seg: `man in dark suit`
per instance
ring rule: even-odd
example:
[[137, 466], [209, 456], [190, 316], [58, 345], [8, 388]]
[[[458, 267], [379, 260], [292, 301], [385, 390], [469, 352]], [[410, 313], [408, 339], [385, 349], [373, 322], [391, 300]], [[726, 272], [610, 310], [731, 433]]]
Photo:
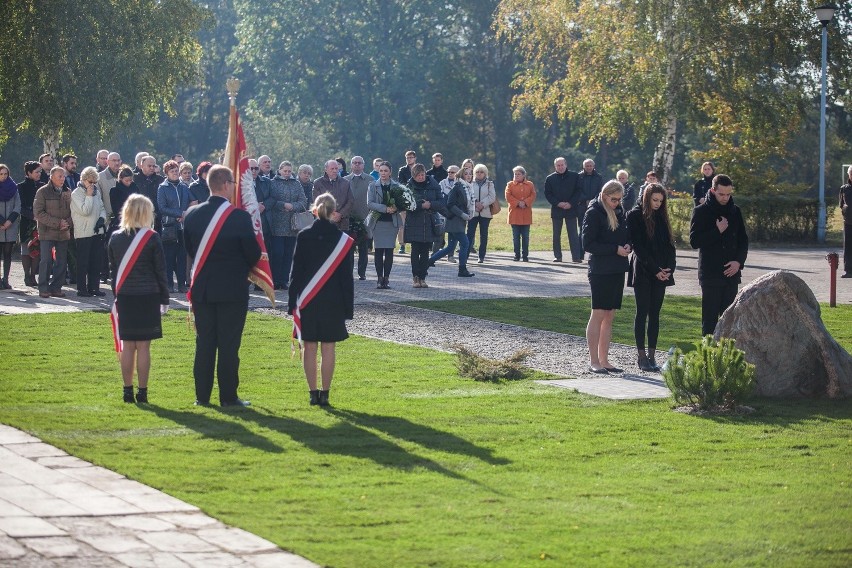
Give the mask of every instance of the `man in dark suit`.
[[563, 223], [566, 228], [573, 262], [577, 263], [582, 262], [584, 254], [580, 241], [578, 227], [585, 212], [580, 210], [582, 192], [579, 186], [579, 175], [567, 169], [567, 163], [564, 157], [559, 157], [554, 160], [555, 172], [548, 175], [545, 181], [545, 197], [551, 205], [551, 214], [553, 233], [553, 247], [554, 257], [553, 262], [562, 262], [561, 234]]
[[[239, 350], [248, 308], [248, 273], [262, 255], [256, 239], [250, 215], [242, 210], [234, 208], [225, 219], [215, 241], [209, 243], [206, 261], [200, 268], [196, 266], [190, 290], [197, 332], [194, 372], [197, 405], [208, 406], [213, 386], [214, 369], [218, 350], [218, 380], [220, 404], [224, 406], [248, 406], [249, 402], [238, 399], [237, 392], [239, 381]], [[208, 200], [189, 209], [186, 214], [184, 232], [187, 251], [193, 260], [199, 252], [200, 244], [218, 209], [234, 197], [235, 183], [231, 169], [216, 164], [209, 171], [207, 181], [211, 194]]]

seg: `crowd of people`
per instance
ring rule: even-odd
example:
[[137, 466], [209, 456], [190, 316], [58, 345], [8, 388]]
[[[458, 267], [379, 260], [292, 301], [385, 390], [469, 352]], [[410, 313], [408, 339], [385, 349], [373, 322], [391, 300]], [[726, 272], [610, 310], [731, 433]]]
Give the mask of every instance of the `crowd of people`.
[[[155, 157], [140, 151], [133, 165], [125, 165], [117, 152], [98, 151], [95, 164], [77, 173], [77, 156], [65, 154], [57, 166], [49, 153], [24, 164], [22, 181], [15, 185], [8, 167], [0, 163], [0, 250], [3, 256], [2, 288], [9, 288], [12, 250], [20, 242], [25, 285], [37, 287], [41, 297], [63, 297], [66, 281], [76, 285], [78, 297], [102, 296], [101, 283], [109, 283], [114, 296], [117, 346], [124, 346], [120, 358], [127, 402], [146, 402], [150, 341], [162, 336], [159, 316], [168, 309], [170, 293], [190, 291], [198, 334], [194, 367], [197, 404], [209, 404], [217, 354], [221, 405], [245, 405], [238, 397], [238, 349], [248, 303], [248, 286], [241, 286], [258, 256], [248, 214], [230, 215], [215, 246], [230, 247], [230, 266], [215, 254], [205, 275], [197, 264], [209, 230], [232, 196], [233, 172], [206, 161], [194, 166], [176, 153], [159, 168]], [[487, 261], [490, 222], [501, 215], [503, 204], [486, 165], [468, 159], [447, 167], [440, 152], [432, 155], [429, 169], [409, 150], [394, 179], [393, 166], [382, 158], [373, 159], [370, 173], [363, 157], [328, 159], [319, 178], [310, 165], [281, 161], [276, 171], [267, 155], [249, 161], [275, 288], [288, 291], [288, 309], [297, 322], [311, 404], [327, 405], [334, 364], [334, 344], [348, 337], [344, 321], [353, 315], [354, 275], [365, 281], [371, 253], [378, 289], [390, 289], [395, 256], [408, 253], [413, 288], [427, 288], [428, 270], [443, 258], [457, 264], [459, 278], [473, 278], [468, 259]], [[574, 172], [560, 156], [544, 182], [544, 196], [551, 209], [553, 262], [563, 262], [562, 239], [566, 232], [572, 263], [587, 262], [592, 308], [586, 331], [591, 373], [622, 373], [608, 359], [614, 316], [621, 307], [625, 283], [635, 291], [634, 329], [638, 367], [644, 371], [660, 371], [655, 357], [665, 290], [675, 284], [676, 250], [668, 210], [669, 195], [651, 170], [637, 189], [624, 169], [607, 182], [589, 158]], [[732, 199], [733, 181], [707, 161], [695, 186], [689, 245], [699, 250], [699, 282], [702, 292], [702, 334], [713, 333], [720, 314], [734, 301], [748, 250], [748, 239], [741, 212]], [[508, 211], [502, 213], [512, 232], [513, 261], [528, 262], [530, 233], [537, 190], [520, 164], [502, 193]], [[839, 199], [844, 218], [844, 277], [849, 277], [849, 201], [852, 197], [852, 167]], [[321, 270], [327, 270], [328, 288], [306, 291]], [[133, 372], [138, 375], [139, 391], [133, 397]]]

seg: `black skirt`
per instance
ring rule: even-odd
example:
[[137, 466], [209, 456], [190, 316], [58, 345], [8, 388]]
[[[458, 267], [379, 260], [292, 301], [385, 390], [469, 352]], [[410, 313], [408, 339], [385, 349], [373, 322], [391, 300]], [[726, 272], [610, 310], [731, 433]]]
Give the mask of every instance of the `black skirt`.
[[588, 274], [591, 289], [592, 309], [613, 310], [621, 308], [625, 281], [625, 272], [620, 272], [611, 274]]
[[119, 294], [116, 301], [116, 305], [119, 316], [119, 334], [122, 340], [133, 341], [146, 341], [161, 338], [162, 334], [160, 307], [160, 294], [136, 295], [125, 295]]
[[300, 313], [302, 341], [327, 343], [343, 341], [349, 337], [345, 324], [344, 312], [341, 299], [340, 306], [319, 305], [315, 300], [308, 304]]

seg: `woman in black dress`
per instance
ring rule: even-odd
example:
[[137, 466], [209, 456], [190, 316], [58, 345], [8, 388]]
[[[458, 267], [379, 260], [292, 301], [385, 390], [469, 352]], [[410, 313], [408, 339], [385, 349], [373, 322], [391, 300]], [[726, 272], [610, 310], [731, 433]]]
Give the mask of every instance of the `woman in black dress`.
[[[335, 344], [348, 338], [345, 320], [353, 318], [354, 306], [354, 287], [352, 258], [350, 254], [352, 239], [340, 231], [330, 219], [336, 208], [336, 201], [330, 193], [318, 195], [312, 206], [312, 211], [317, 218], [312, 225], [298, 233], [289, 288], [288, 314], [294, 315], [294, 327], [299, 323], [301, 334], [301, 339], [304, 343], [303, 366], [310, 393], [310, 405], [329, 406], [329, 393], [335, 365]], [[321, 343], [321, 370], [322, 390], [317, 390], [317, 351]], [[319, 281], [312, 286], [314, 278], [321, 270]]]
[[[147, 403], [147, 389], [150, 367], [150, 341], [162, 337], [161, 315], [168, 311], [169, 293], [166, 281], [165, 256], [159, 235], [151, 230], [154, 222], [154, 205], [148, 198], [140, 194], [132, 194], [126, 200], [121, 210], [121, 219], [118, 231], [111, 236], [108, 247], [108, 254], [112, 287], [118, 318], [118, 330], [121, 341], [120, 362], [124, 386], [124, 402], [134, 403], [133, 386], [134, 365], [138, 374], [138, 389], [135, 402]], [[137, 259], [119, 282], [118, 273], [123, 260], [137, 235], [141, 230], [148, 230], [142, 236], [150, 234], [140, 247]]]
[[604, 185], [599, 195], [589, 205], [582, 224], [582, 241], [584, 250], [590, 253], [588, 275], [591, 289], [592, 309], [586, 332], [590, 358], [590, 371], [597, 374], [620, 373], [624, 371], [609, 364], [608, 357], [615, 311], [621, 308], [625, 277], [628, 267], [628, 256], [631, 251], [628, 228], [621, 204], [623, 186], [616, 180], [611, 180]]
[[[665, 294], [666, 287], [674, 285], [673, 273], [676, 267], [676, 253], [667, 208], [667, 195], [661, 184], [653, 183], [646, 187], [642, 201], [626, 215], [633, 249], [628, 276], [628, 285], [634, 288], [636, 303], [636, 314], [634, 322], [634, 333], [638, 354], [638, 366], [640, 370], [656, 372], [661, 371], [655, 360], [655, 354], [659, 329], [659, 317]], [[646, 322], [647, 330], [648, 350], [645, 352]]]
[[847, 177], [846, 182], [840, 189], [840, 197], [839, 202], [844, 223], [843, 230], [843, 242], [844, 246], [843, 251], [844, 272], [841, 278], [852, 278], [852, 211], [849, 207], [852, 202], [852, 166], [850, 166], [846, 173]]

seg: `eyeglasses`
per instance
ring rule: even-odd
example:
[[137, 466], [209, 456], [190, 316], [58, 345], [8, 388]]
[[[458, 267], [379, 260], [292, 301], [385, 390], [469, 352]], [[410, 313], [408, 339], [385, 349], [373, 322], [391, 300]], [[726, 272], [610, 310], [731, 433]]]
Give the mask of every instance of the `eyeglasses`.
[[256, 166], [255, 166], [251, 168], [250, 167], [251, 171], [255, 172], [260, 171], [260, 168]]

